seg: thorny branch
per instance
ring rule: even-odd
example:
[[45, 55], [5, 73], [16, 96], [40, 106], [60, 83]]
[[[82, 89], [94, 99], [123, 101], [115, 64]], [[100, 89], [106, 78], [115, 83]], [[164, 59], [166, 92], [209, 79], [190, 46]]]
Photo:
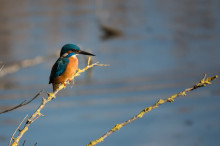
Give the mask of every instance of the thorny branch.
[[[23, 129], [20, 130], [18, 136], [16, 138], [12, 138], [13, 140], [13, 144], [12, 142], [11, 146], [16, 146], [18, 145], [20, 140], [24, 134], [28, 129], [31, 124], [32, 123], [36, 120], [41, 116], [45, 116], [41, 113], [41, 111], [45, 106], [47, 103], [51, 101], [51, 100], [56, 98], [56, 94], [61, 90], [65, 88], [65, 85], [64, 84], [60, 84], [58, 89], [53, 93], [48, 93], [48, 97], [46, 98], [47, 99], [43, 98], [41, 103], [39, 107], [37, 109], [26, 122], [23, 128]], [[77, 76], [78, 76], [82, 73], [89, 69], [90, 68], [94, 67], [95, 66], [109, 66], [105, 64], [99, 64], [98, 62], [91, 64], [90, 65], [90, 60], [92, 59], [88, 59], [88, 64], [84, 69], [80, 70], [79, 68], [75, 74], [71, 79], [72, 80]], [[69, 82], [64, 83], [67, 84], [69, 84]]]
[[171, 102], [171, 104], [174, 100], [176, 98], [180, 96], [186, 96], [186, 92], [189, 92], [196, 89], [200, 87], [203, 87], [207, 85], [207, 84], [211, 84], [211, 81], [216, 79], [218, 77], [217, 75], [215, 76], [206, 78], [206, 74], [205, 74], [201, 81], [195, 85], [190, 88], [188, 88], [184, 90], [183, 91], [173, 95], [165, 99], [160, 99], [152, 106], [148, 107], [144, 109], [138, 114], [126, 121], [122, 123], [118, 124], [115, 125], [115, 126], [102, 136], [96, 140], [90, 142], [87, 146], [93, 146], [101, 142], [111, 134], [116, 131], [119, 130], [126, 125], [140, 118], [142, 118], [142, 116], [150, 111], [155, 108], [158, 108], [158, 106], [167, 102]]
[[[15, 134], [21, 125], [27, 117], [28, 116], [27, 114], [18, 126], [12, 135], [9, 143], [8, 146], [10, 146], [10, 145]], [[25, 143], [25, 142], [24, 141], [24, 143]], [[24, 145], [24, 144], [23, 143], [23, 145]]]
[[[0, 69], [0, 77], [2, 77], [8, 74], [11, 74], [18, 71], [22, 68], [25, 68], [39, 64], [45, 61], [50, 59], [51, 58], [55, 56], [57, 56], [58, 52], [56, 52], [52, 54], [47, 56], [39, 56], [32, 59], [26, 59], [21, 61], [17, 61], [17, 62], [10, 65], [5, 66], [3, 65]], [[4, 70], [1, 69], [4, 67]]]
[[43, 89], [38, 93], [30, 100], [29, 101], [25, 100], [20, 103], [20, 104], [9, 109], [3, 110], [5, 111], [0, 112], [0, 114], [8, 112], [14, 110], [18, 108], [26, 105], [30, 103], [38, 97], [43, 91]]

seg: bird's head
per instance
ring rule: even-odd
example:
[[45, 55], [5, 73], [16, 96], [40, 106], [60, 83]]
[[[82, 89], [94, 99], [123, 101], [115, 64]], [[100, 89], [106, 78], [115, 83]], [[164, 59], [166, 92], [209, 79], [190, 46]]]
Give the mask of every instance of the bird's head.
[[81, 48], [76, 45], [72, 44], [67, 44], [63, 46], [60, 53], [60, 57], [65, 56], [66, 56], [70, 53], [74, 55], [74, 54], [78, 54], [89, 55], [94, 56], [96, 55], [83, 51], [79, 49]]

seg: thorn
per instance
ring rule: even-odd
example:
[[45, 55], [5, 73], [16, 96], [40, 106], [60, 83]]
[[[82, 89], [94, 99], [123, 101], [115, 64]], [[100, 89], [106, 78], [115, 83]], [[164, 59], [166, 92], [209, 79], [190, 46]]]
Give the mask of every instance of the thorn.
[[186, 96], [186, 93], [184, 92], [179, 92], [179, 95], [184, 96]]
[[91, 57], [88, 58], [88, 62], [87, 66], [89, 66], [91, 61]]
[[174, 100], [173, 98], [168, 98], [167, 101], [171, 103], [175, 101]]
[[56, 97], [54, 93], [48, 93], [47, 91], [48, 96], [51, 97], [53, 98], [51, 99], [55, 99]]
[[161, 99], [159, 99], [156, 104], [157, 105], [159, 105], [165, 103], [165, 101]]
[[43, 116], [47, 116], [41, 113], [38, 115]]
[[29, 124], [31, 121], [28, 119], [27, 118], [26, 124]]
[[122, 126], [122, 124], [117, 124], [112, 128], [112, 132], [113, 131], [119, 130]]

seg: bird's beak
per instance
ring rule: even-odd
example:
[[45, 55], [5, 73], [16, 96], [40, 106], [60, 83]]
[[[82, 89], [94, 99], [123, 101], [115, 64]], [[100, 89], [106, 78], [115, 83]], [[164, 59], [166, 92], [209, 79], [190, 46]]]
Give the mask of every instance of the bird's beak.
[[95, 55], [81, 50], [78, 50], [77, 53], [80, 54], [86, 55], [95, 56]]

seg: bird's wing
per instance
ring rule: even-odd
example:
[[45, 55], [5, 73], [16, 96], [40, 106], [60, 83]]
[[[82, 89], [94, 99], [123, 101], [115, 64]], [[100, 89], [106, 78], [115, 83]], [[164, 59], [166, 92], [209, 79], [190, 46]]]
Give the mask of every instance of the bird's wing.
[[53, 82], [54, 78], [58, 77], [59, 76], [65, 71], [66, 67], [69, 62], [68, 58], [59, 58], [55, 63], [53, 66], [51, 71], [49, 84]]

